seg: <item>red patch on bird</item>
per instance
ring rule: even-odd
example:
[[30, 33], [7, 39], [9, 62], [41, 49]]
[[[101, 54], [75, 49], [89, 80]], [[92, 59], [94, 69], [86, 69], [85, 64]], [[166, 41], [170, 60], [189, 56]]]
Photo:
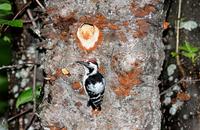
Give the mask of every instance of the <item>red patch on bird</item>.
[[94, 58], [86, 60], [87, 62], [91, 62], [95, 64], [97, 64], [97, 60]]

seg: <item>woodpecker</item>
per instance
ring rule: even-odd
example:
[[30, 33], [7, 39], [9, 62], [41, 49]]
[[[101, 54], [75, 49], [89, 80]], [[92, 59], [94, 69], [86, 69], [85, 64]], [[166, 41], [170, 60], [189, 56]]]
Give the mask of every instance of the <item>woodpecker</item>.
[[102, 74], [98, 72], [98, 65], [96, 61], [90, 60], [91, 61], [87, 60], [89, 61], [78, 61], [76, 62], [84, 66], [85, 72], [84, 76], [83, 77], [83, 83], [84, 89], [86, 93], [89, 97], [89, 99], [87, 105], [89, 107], [91, 106], [93, 110], [101, 111], [101, 105], [103, 100], [103, 96], [105, 89], [105, 84], [106, 86], [105, 79], [102, 75]]

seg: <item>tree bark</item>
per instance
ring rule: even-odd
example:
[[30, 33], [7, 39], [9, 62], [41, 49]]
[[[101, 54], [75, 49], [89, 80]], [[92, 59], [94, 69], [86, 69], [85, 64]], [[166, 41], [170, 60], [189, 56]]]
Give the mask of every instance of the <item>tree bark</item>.
[[[50, 0], [46, 2], [47, 12], [47, 17], [42, 34], [46, 39], [46, 48], [49, 49], [44, 57], [44, 68], [48, 79], [44, 89], [45, 96], [41, 108], [40, 116], [43, 126], [66, 128], [70, 130], [84, 130], [88, 129], [103, 130], [143, 130], [159, 130], [161, 122], [160, 103], [160, 99], [158, 86], [159, 82], [158, 79], [164, 58], [164, 48], [161, 39], [162, 34], [161, 25], [161, 10], [162, 0], [123, 0], [125, 1], [117, 0], [77, 0], [73, 1], [69, 0]], [[76, 61], [96, 58], [99, 64], [99, 71], [103, 74], [106, 79], [106, 88], [103, 100], [102, 108], [101, 112], [96, 113], [89, 107], [87, 107], [87, 101], [88, 97], [84, 92], [81, 81], [84, 73], [83, 67], [75, 63]], [[78, 35], [77, 31], [83, 29], [83, 25], [89, 25], [85, 28], [91, 28], [87, 36], [84, 31], [80, 33], [86, 39], [93, 35], [94, 27], [99, 28], [98, 37], [93, 44], [88, 43], [91, 47], [88, 49]]]

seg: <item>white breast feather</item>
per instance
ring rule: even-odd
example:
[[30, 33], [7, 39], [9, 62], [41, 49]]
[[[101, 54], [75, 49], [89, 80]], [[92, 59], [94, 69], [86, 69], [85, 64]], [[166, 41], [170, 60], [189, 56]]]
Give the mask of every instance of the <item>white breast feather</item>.
[[104, 89], [105, 84], [100, 83], [102, 82], [98, 82], [94, 85], [95, 84], [89, 84], [88, 87], [89, 90], [97, 94], [101, 93]]

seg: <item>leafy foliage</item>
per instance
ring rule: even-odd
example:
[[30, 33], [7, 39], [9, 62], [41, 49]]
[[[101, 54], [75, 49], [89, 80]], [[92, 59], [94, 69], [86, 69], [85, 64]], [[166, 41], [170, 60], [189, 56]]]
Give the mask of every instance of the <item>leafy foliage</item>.
[[8, 3], [3, 3], [1, 4], [0, 5], [0, 10], [7, 11], [11, 11], [11, 5]]
[[10, 20], [0, 19], [0, 24], [5, 25], [7, 25], [15, 27], [22, 27], [23, 25], [22, 20]]
[[171, 52], [171, 55], [174, 57], [178, 56], [177, 55], [181, 55], [186, 57], [190, 59], [194, 65], [194, 63], [195, 63], [199, 56], [199, 52], [198, 54], [199, 50], [199, 48], [197, 47], [195, 47], [190, 43], [186, 41], [185, 41], [183, 45], [179, 47], [179, 50], [182, 51], [178, 54], [175, 52]]
[[[31, 87], [29, 89], [25, 90], [22, 92], [21, 93], [18, 97], [16, 103], [16, 108], [19, 108], [19, 106], [26, 103], [34, 101], [33, 100], [33, 91]], [[41, 91], [42, 86], [41, 88], [41, 86], [36, 86], [35, 93], [36, 97], [34, 98], [39, 99]]]
[[10, 1], [1, 1], [0, 4], [0, 26], [1, 24], [0, 28], [2, 28], [2, 25], [7, 25], [15, 27], [22, 27], [23, 25], [23, 24], [22, 20], [7, 20], [6, 17], [7, 15], [12, 14], [11, 5], [9, 2]]
[[[12, 37], [9, 37], [13, 34], [6, 32], [3, 33], [4, 25], [15, 27], [21, 27], [23, 26], [23, 22], [20, 20], [12, 20], [8, 19], [11, 17], [9, 15], [13, 14], [12, 11], [12, 6], [9, 0], [0, 0], [0, 66], [5, 65], [7, 65], [11, 63], [11, 44]], [[7, 99], [8, 99], [7, 95], [8, 91], [8, 81], [7, 74], [5, 70], [0, 70], [0, 93], [1, 97], [0, 102], [0, 116], [1, 116], [7, 111], [8, 105]]]
[[186, 57], [190, 59], [194, 65], [194, 62], [195, 64], [197, 57], [198, 59], [198, 54], [199, 48], [192, 46], [192, 44], [189, 44], [191, 43], [185, 41], [185, 42], [182, 46], [181, 45], [179, 49], [181, 50], [181, 54]]

